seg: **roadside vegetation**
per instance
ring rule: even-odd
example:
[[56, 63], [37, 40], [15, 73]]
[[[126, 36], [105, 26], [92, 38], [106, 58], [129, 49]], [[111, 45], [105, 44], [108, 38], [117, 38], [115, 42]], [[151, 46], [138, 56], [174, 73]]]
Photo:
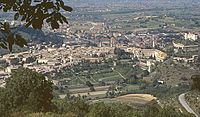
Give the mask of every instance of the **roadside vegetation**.
[[200, 106], [199, 108], [200, 102], [200, 76], [198, 75], [194, 75], [191, 77], [192, 81], [192, 90], [188, 92], [185, 96], [186, 99], [189, 104], [190, 107], [199, 115], [200, 115]]

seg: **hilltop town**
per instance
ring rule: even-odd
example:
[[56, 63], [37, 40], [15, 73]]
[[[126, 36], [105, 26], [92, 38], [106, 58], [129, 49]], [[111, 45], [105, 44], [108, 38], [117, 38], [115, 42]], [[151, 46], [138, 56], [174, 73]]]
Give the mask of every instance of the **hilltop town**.
[[[70, 27], [67, 25], [63, 25], [59, 30], [45, 30], [47, 34], [51, 32], [60, 32], [62, 37], [66, 38], [62, 44], [58, 44], [49, 42], [38, 43], [30, 42], [28, 46], [28, 50], [20, 52], [7, 54], [1, 56], [0, 60], [2, 65], [5, 66], [1, 71], [1, 86], [3, 87], [5, 84], [5, 79], [10, 76], [10, 73], [14, 70], [23, 67], [31, 69], [46, 75], [47, 78], [53, 78], [54, 85], [63, 87], [60, 84], [60, 81], [62, 85], [64, 79], [64, 85], [71, 86], [69, 82], [73, 82], [73, 77], [69, 73], [64, 77], [57, 78], [58, 74], [65, 74], [65, 70], [69, 69], [73, 70], [75, 66], [81, 66], [87, 63], [92, 64], [101, 65], [108, 64], [110, 68], [104, 70], [110, 71], [114, 72], [114, 68], [119, 64], [123, 63], [133, 67], [128, 69], [136, 68], [148, 72], [148, 74], [152, 73], [158, 65], [164, 62], [169, 59], [171, 59], [176, 62], [194, 63], [197, 59], [198, 55], [198, 45], [195, 44], [198, 38], [198, 33], [190, 33], [185, 32], [175, 33], [153, 33], [148, 31], [130, 32], [112, 32], [105, 28], [105, 24], [89, 22], [84, 24], [78, 24], [81, 26], [86, 28], [84, 29], [80, 28], [75, 30], [74, 26]], [[72, 87], [77, 88], [75, 87], [84, 88], [85, 81], [89, 81], [99, 86], [99, 79], [107, 79], [103, 77], [102, 78], [93, 80], [85, 78], [79, 78], [80, 81], [75, 82], [83, 82], [77, 84], [72, 83]], [[26, 38], [34, 39], [36, 35], [31, 35], [26, 32], [20, 31], [18, 32]], [[177, 37], [183, 42], [190, 41], [190, 44], [185, 44], [173, 39]], [[117, 79], [111, 78], [111, 81], [115, 81], [121, 79], [119, 75]], [[86, 67], [82, 72], [90, 72]], [[122, 72], [122, 80], [125, 75], [129, 75]], [[79, 74], [79, 72], [71, 71], [72, 73]], [[11, 22], [14, 25], [18, 24], [15, 22]], [[106, 88], [107, 89], [109, 85], [109, 82]], [[47, 29], [50, 27], [46, 26]], [[89, 76], [91, 77], [92, 72]], [[135, 75], [140, 75], [136, 73]], [[77, 75], [76, 77], [81, 77]], [[111, 62], [111, 64], [107, 62]], [[121, 75], [120, 70], [119, 73]]]
[[[14, 44], [12, 52], [6, 49], [0, 48], [0, 94], [5, 89], [11, 77], [19, 70], [26, 68], [25, 71], [31, 72], [31, 75], [37, 73], [43, 75], [45, 80], [51, 83], [53, 102], [62, 112], [66, 102], [72, 104], [74, 100], [79, 101], [85, 100], [80, 104], [85, 104], [90, 106], [94, 104], [111, 104], [111, 109], [113, 104], [118, 102], [135, 109], [143, 114], [145, 106], [152, 103], [161, 109], [159, 113], [166, 113], [161, 110], [168, 106], [174, 108], [173, 112], [178, 112], [178, 115], [191, 113], [184, 107], [184, 100], [189, 101], [191, 105], [199, 105], [190, 100], [194, 99], [198, 103], [198, 91], [192, 89], [195, 83], [193, 82], [200, 72], [199, 67], [200, 50], [199, 45], [200, 33], [199, 26], [200, 28], [199, 12], [194, 12], [200, 7], [193, 8], [193, 5], [197, 6], [200, 3], [194, 4], [188, 4], [191, 2], [185, 1], [180, 5], [180, 0], [174, 2], [170, 1], [145, 0], [141, 2], [128, 0], [124, 2], [121, 0], [117, 3], [113, 0], [109, 0], [108, 4], [103, 0], [102, 2], [96, 1], [89, 4], [82, 3], [77, 5], [77, 1], [73, 2], [67, 1], [69, 5], [76, 5], [74, 13], [61, 12], [68, 17], [69, 24], [63, 24], [59, 23], [59, 29], [53, 29], [49, 24], [44, 23], [41, 30], [30, 27], [24, 27], [25, 22], [11, 19], [10, 16], [14, 13], [0, 14], [4, 18], [0, 18], [0, 22], [8, 22], [13, 27], [12, 32], [19, 34], [27, 41], [27, 46], [22, 48]], [[193, 106], [192, 109], [196, 111], [195, 115], [200, 115], [198, 111], [199, 107]], [[187, 13], [191, 10], [193, 14]], [[195, 91], [195, 96], [191, 93]], [[148, 116], [141, 114], [145, 117]]]

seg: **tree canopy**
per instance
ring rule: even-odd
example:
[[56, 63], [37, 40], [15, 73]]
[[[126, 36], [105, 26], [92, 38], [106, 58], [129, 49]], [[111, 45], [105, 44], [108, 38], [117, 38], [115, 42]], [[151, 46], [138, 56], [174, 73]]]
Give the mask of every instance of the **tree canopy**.
[[[24, 22], [25, 22], [25, 27], [27, 27], [31, 26], [35, 29], [41, 29], [44, 23], [45, 22], [51, 25], [52, 29], [57, 29], [59, 28], [59, 24], [67, 23], [68, 24], [67, 18], [60, 12], [63, 10], [69, 12], [73, 10], [70, 6], [65, 5], [63, 0], [0, 0], [0, 10], [4, 12], [13, 11], [15, 12], [14, 18], [15, 20], [19, 20], [19, 19]], [[15, 44], [21, 47], [23, 47], [28, 44], [27, 43], [26, 41], [21, 35], [13, 33], [10, 26], [8, 22], [4, 22], [6, 23], [0, 23], [1, 32], [0, 43], [0, 47], [12, 51], [12, 45]]]
[[195, 89], [200, 90], [200, 75], [194, 75], [191, 77], [192, 81], [192, 89]]
[[[9, 77], [6, 81], [5, 89], [1, 89], [0, 94], [1, 94], [0, 105], [5, 108], [3, 109], [9, 110], [18, 111], [22, 111], [41, 112], [45, 112], [50, 111], [53, 97], [52, 91], [53, 92], [52, 84], [53, 83], [48, 80], [41, 74], [31, 70], [30, 69], [20, 68], [12, 73], [11, 77]], [[6, 102], [1, 102], [1, 101], [5, 101]]]

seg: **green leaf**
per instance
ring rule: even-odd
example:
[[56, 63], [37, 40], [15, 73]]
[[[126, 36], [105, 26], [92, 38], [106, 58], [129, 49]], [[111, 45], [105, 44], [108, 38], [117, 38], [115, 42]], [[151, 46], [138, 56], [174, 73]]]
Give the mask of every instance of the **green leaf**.
[[17, 11], [18, 6], [15, 4], [13, 7], [13, 11]]
[[21, 20], [22, 21], [24, 21], [26, 19], [27, 15], [28, 14], [24, 14]]
[[44, 3], [44, 5], [43, 5], [46, 9], [50, 9], [54, 7], [54, 6], [53, 2], [46, 2], [48, 3]]
[[67, 18], [66, 17], [62, 15], [61, 18], [64, 22], [68, 24]]
[[61, 24], [63, 24], [63, 19], [62, 21], [61, 17], [58, 19]]
[[8, 0], [0, 0], [1, 3], [6, 3], [4, 4], [8, 3]]
[[7, 38], [8, 46], [9, 46], [9, 50], [12, 51], [12, 47], [14, 43], [14, 34], [10, 33]]
[[61, 14], [59, 13], [55, 13], [54, 15], [54, 19], [57, 20], [61, 19]]
[[10, 24], [7, 22], [4, 23], [4, 28], [7, 33], [10, 33]]
[[29, 12], [26, 19], [26, 22], [29, 22], [32, 18], [32, 16]]
[[34, 29], [41, 29], [42, 28], [43, 20], [41, 19], [36, 19], [32, 20], [32, 25]]
[[16, 13], [14, 16], [14, 20], [18, 20], [19, 16], [19, 13]]
[[21, 36], [22, 35], [16, 34], [16, 45], [21, 46], [19, 47], [24, 47], [25, 44], [27, 47], [27, 41]]
[[67, 11], [71, 12], [73, 9], [71, 7], [67, 6], [60, 6], [66, 11]]
[[33, 20], [29, 20], [31, 21], [27, 21], [27, 23], [25, 25], [26, 29], [27, 28], [32, 24]]
[[12, 52], [12, 49], [13, 45], [9, 44], [8, 43], [9, 49], [9, 51]]
[[58, 29], [59, 27], [59, 25], [57, 21], [53, 20], [52, 22], [51, 20], [51, 25], [52, 29]]
[[10, 33], [7, 38], [7, 42], [12, 45], [14, 44], [14, 34]]
[[0, 43], [0, 47], [4, 49], [8, 49], [6, 45], [2, 43]]
[[49, 18], [47, 19], [46, 20], [47, 23], [51, 22], [52, 18]]
[[38, 9], [36, 13], [36, 14], [38, 17], [42, 17], [44, 15], [42, 10]]
[[9, 10], [7, 8], [3, 8], [3, 11], [6, 12]]
[[19, 13], [20, 15], [24, 15], [25, 13], [26, 12], [22, 9], [24, 8], [20, 8]]
[[60, 5], [63, 6], [64, 6], [64, 2], [62, 1], [60, 1]]

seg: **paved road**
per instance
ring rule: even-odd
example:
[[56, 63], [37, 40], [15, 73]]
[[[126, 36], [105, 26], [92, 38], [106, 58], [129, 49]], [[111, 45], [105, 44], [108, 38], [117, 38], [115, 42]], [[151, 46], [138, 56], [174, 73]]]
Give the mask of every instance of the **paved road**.
[[188, 112], [193, 114], [197, 117], [200, 117], [190, 108], [185, 99], [185, 94], [187, 93], [184, 93], [179, 96], [179, 101], [181, 104], [187, 111]]

